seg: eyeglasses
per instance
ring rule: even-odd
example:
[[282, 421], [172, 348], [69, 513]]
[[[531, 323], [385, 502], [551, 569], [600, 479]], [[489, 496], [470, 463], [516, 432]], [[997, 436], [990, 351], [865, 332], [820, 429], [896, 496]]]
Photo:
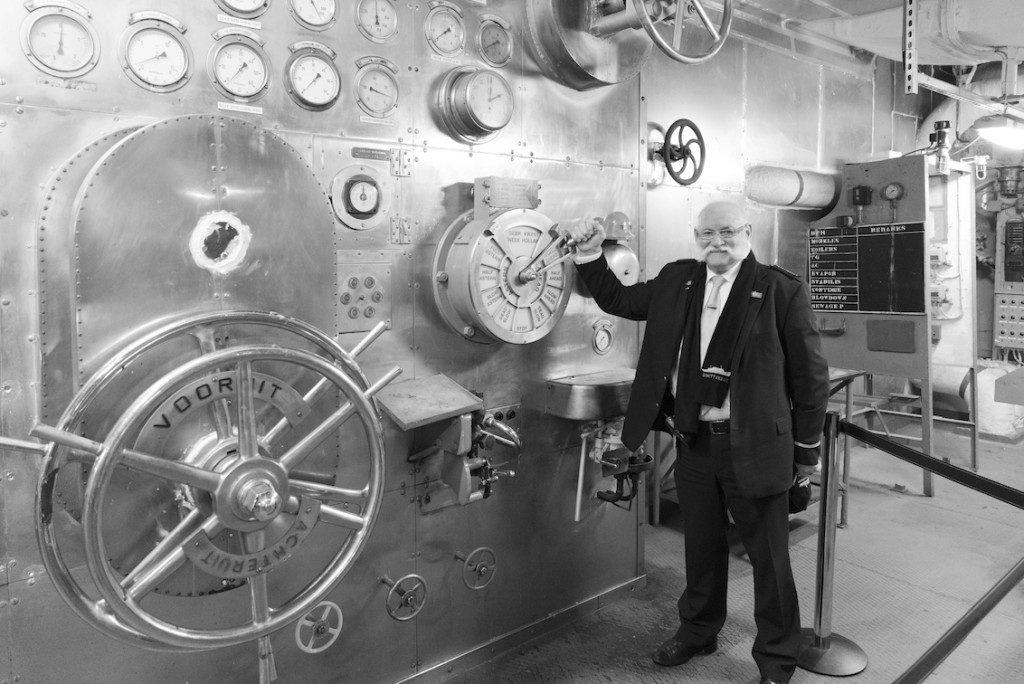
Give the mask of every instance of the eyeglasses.
[[700, 241], [705, 242], [711, 242], [716, 235], [727, 241], [732, 239], [749, 227], [749, 223], [739, 228], [725, 227], [717, 230], [708, 228], [697, 231], [697, 236]]

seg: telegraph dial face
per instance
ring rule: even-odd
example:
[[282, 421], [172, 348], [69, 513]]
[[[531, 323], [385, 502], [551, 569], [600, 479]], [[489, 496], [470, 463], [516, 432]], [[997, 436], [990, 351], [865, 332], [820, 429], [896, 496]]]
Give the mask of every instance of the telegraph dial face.
[[454, 222], [446, 231], [435, 253], [435, 296], [441, 313], [455, 331], [474, 342], [487, 343], [501, 341], [517, 344], [531, 343], [547, 335], [560, 320], [572, 291], [573, 266], [565, 258], [566, 252], [552, 231], [553, 223], [541, 213], [528, 209], [512, 209], [489, 220], [472, 220], [470, 212]]

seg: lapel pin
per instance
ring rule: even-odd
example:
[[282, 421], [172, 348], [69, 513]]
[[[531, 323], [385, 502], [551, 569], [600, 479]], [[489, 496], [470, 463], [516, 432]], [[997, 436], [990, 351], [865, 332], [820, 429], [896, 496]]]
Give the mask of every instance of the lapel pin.
[[755, 299], [762, 299], [763, 297], [763, 293], [759, 291], [752, 291], [751, 293], [751, 297]]

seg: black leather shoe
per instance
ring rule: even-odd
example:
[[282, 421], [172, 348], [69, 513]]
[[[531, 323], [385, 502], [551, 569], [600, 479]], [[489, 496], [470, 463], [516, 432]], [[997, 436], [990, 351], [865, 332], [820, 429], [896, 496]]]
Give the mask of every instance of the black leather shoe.
[[677, 666], [687, 662], [696, 655], [706, 655], [714, 653], [717, 649], [717, 639], [713, 639], [707, 644], [697, 647], [687, 646], [673, 639], [669, 639], [659, 646], [652, 656], [654, 663], [664, 666]]

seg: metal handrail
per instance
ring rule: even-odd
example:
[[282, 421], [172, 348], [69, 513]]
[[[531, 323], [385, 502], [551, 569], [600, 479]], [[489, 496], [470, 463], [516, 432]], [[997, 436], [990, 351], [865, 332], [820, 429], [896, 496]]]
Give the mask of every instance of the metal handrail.
[[[957, 483], [1020, 509], [1024, 509], [1024, 492], [1003, 484], [905, 446], [846, 421], [839, 421], [839, 431], [882, 451]], [[1015, 587], [1024, 579], [1024, 558], [1022, 558], [911, 666], [898, 678], [894, 680], [894, 684], [917, 684], [924, 681], [959, 645], [991, 610]]]

